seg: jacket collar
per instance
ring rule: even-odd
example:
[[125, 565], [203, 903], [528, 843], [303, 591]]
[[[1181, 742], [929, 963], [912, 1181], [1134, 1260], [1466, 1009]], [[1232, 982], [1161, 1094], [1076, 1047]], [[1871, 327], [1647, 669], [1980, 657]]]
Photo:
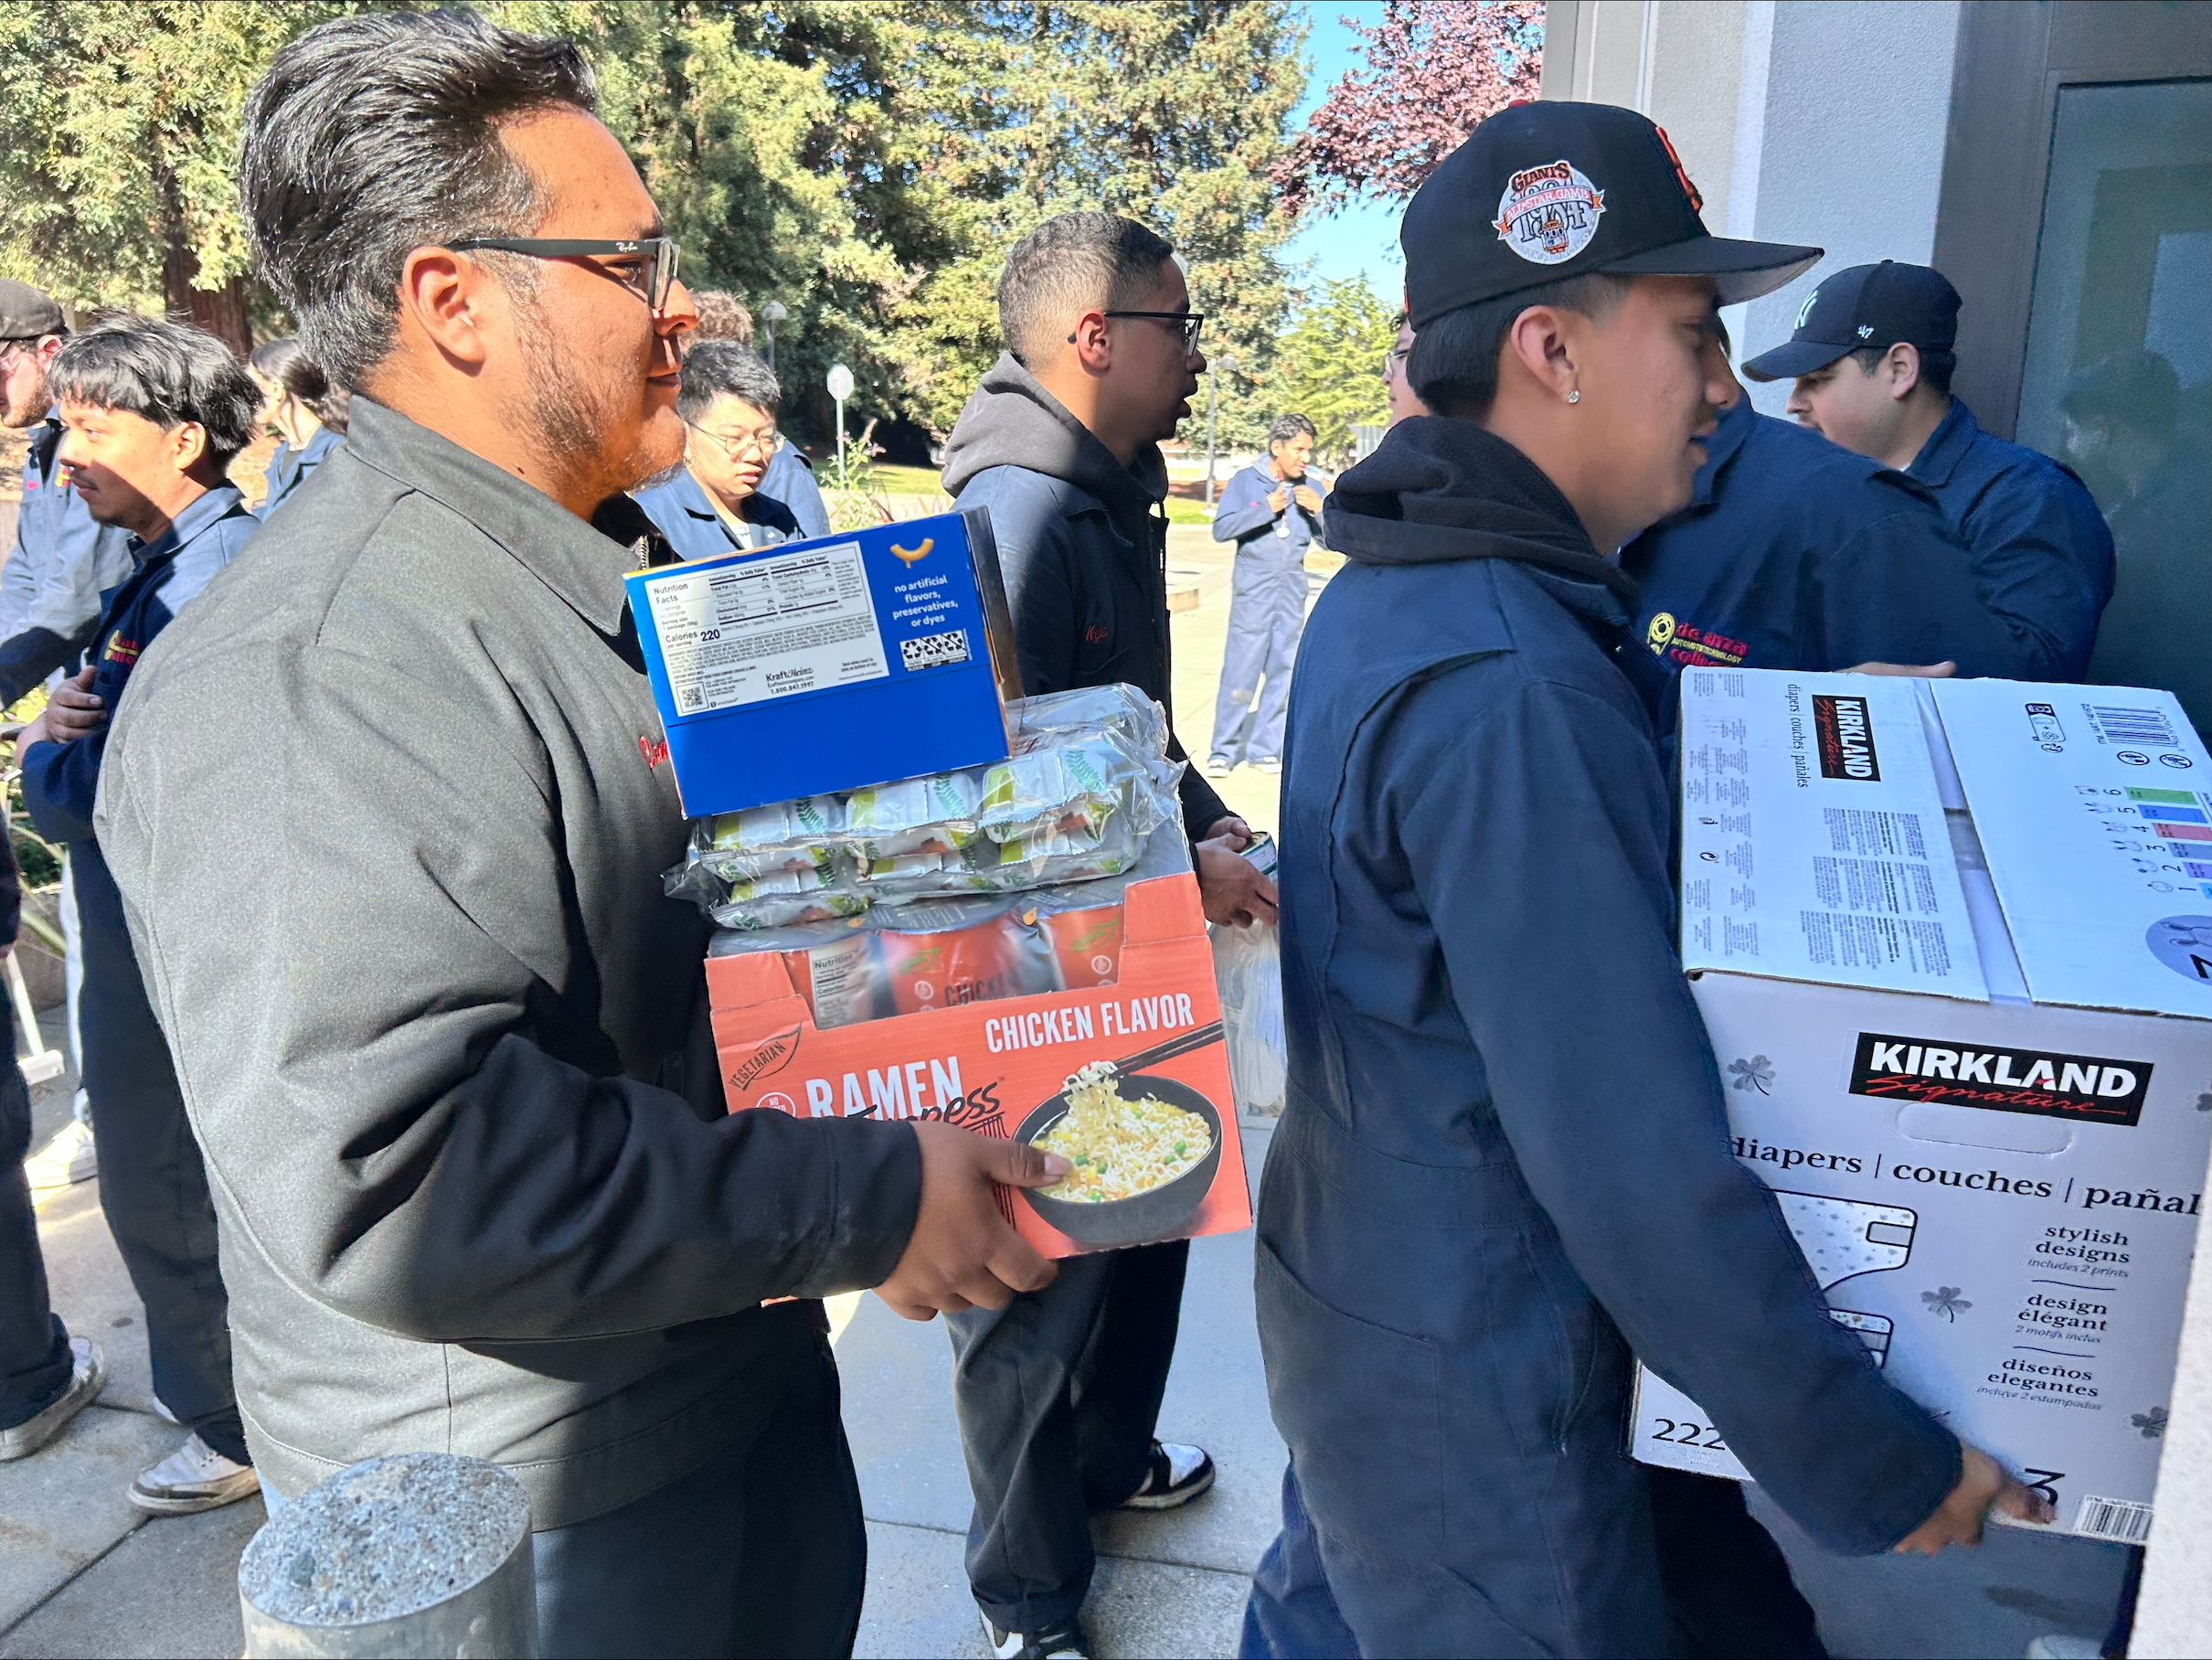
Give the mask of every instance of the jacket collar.
[[1948, 484], [1955, 469], [1967, 454], [1982, 431], [1966, 405], [1954, 396], [1945, 415], [1907, 470], [1911, 476], [1932, 487]]
[[1747, 394], [1718, 414], [1717, 431], [1702, 441], [1707, 456], [1696, 475], [1690, 506], [1703, 506], [1711, 505], [1718, 475], [1746, 442], [1760, 418]]
[[235, 485], [225, 484], [208, 490], [179, 512], [162, 534], [148, 544], [133, 536], [130, 540], [130, 550], [140, 566], [180, 550], [218, 522], [244, 511], [242, 494]]
[[483, 532], [536, 576], [603, 635], [619, 634], [627, 606], [622, 574], [645, 564], [654, 530], [643, 511], [625, 495], [609, 499], [588, 524], [562, 508], [544, 493], [409, 419], [356, 392], [351, 404], [346, 455], [439, 503]]

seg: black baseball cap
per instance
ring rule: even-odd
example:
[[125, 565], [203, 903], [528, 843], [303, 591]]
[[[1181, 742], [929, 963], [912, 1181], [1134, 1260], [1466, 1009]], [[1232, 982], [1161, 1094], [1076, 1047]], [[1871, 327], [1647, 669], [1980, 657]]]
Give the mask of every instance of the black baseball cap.
[[1698, 217], [1703, 203], [1662, 129], [1637, 112], [1610, 105], [1540, 101], [1511, 107], [1484, 120], [1416, 191], [1401, 223], [1409, 320], [1417, 331], [1448, 312], [1583, 274], [1708, 276], [1716, 280], [1723, 304], [1739, 303], [1773, 291], [1818, 262], [1823, 249], [1714, 238]]
[[1741, 365], [1743, 376], [1760, 382], [1792, 378], [1824, 367], [1850, 352], [1865, 348], [1883, 349], [1902, 341], [1924, 350], [1952, 350], [1962, 297], [1942, 273], [1927, 267], [1886, 261], [1841, 270], [1823, 281], [1801, 307], [1791, 340]]

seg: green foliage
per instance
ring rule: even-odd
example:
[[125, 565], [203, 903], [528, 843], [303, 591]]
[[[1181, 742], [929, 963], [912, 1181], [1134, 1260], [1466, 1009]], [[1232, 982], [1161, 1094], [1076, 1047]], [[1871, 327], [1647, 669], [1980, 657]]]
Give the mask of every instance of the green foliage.
[[[1237, 350], [1245, 374], [1225, 388], [1225, 427], [1239, 434], [1291, 300], [1277, 250], [1292, 228], [1269, 180], [1303, 85], [1303, 27], [1287, 0], [1165, 0], [1136, 6], [1082, 0], [491, 0], [480, 8], [500, 23], [575, 39], [598, 72], [603, 117], [629, 148], [685, 250], [686, 280], [789, 309], [776, 335], [790, 427], [814, 440], [830, 431], [823, 374], [842, 360], [856, 377], [847, 420], [909, 417], [943, 434], [999, 347], [993, 288], [1007, 246], [1042, 218], [1071, 208], [1102, 206], [1143, 218], [1173, 239], [1189, 262], [1196, 304], [1218, 316], [1207, 344]], [[279, 44], [325, 17], [393, 0], [0, 1], [0, 272], [32, 280], [77, 305], [158, 305], [172, 243], [189, 250], [195, 287], [217, 287], [247, 266], [234, 196], [240, 100]]]
[[1319, 294], [1301, 308], [1279, 345], [1281, 370], [1275, 382], [1282, 411], [1303, 413], [1317, 428], [1316, 452], [1331, 463], [1341, 463], [1353, 452], [1353, 425], [1387, 421], [1388, 402], [1381, 377], [1382, 365], [1398, 335], [1398, 314], [1363, 278], [1325, 281]]

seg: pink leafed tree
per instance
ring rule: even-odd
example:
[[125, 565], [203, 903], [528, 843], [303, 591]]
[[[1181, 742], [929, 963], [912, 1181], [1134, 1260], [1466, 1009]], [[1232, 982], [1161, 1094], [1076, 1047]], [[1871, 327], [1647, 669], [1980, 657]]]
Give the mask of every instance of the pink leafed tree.
[[1335, 85], [1271, 173], [1290, 212], [1330, 211], [1358, 196], [1403, 200], [1487, 115], [1539, 94], [1543, 0], [1387, 0], [1381, 17], [1371, 25], [1345, 19], [1366, 41], [1367, 69], [1349, 71]]

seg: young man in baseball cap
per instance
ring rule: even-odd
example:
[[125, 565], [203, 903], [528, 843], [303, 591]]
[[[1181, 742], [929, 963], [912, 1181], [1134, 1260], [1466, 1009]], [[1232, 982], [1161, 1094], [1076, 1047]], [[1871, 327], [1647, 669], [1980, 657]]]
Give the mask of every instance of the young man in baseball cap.
[[1725, 386], [1715, 342], [1715, 307], [1764, 293], [1818, 259], [1818, 250], [1713, 239], [1664, 134], [1635, 112], [1545, 101], [1487, 120], [1418, 192], [1404, 218], [1414, 390], [1436, 414], [1406, 420], [1340, 481], [1324, 514], [1329, 543], [1348, 557], [1311, 618], [1293, 695], [1282, 808], [1283, 975], [1291, 1088], [1260, 1200], [1255, 1289], [1273, 1415], [1291, 1449], [1283, 1531], [1254, 1576], [1246, 1654], [1626, 1655], [1667, 1653], [1671, 1638], [1644, 1480], [1622, 1446], [1632, 1354], [1699, 1400], [1770, 1495], [1835, 1550], [1932, 1549], [1977, 1538], [1991, 1503], [2029, 1516], [2031, 1495], [1884, 1381], [1857, 1341], [1831, 1321], [1768, 1191], [1732, 1158], [1714, 1059], [1674, 950], [1667, 793], [1643, 708], [1611, 658], [1635, 599], [1610, 551], [1687, 500]]
[[1982, 431], [1967, 406], [1950, 392], [1961, 297], [1942, 273], [1924, 266], [1886, 261], [1840, 271], [1824, 280], [1803, 306], [1791, 340], [1743, 364], [1744, 376], [1759, 382], [1795, 378], [1786, 410], [1803, 423], [1846, 448], [1912, 476], [1930, 488], [1970, 549], [1983, 597], [2020, 644], [2019, 677], [2075, 682], [2084, 676], [2115, 578], [2113, 540], [2088, 489], [2059, 462]]

